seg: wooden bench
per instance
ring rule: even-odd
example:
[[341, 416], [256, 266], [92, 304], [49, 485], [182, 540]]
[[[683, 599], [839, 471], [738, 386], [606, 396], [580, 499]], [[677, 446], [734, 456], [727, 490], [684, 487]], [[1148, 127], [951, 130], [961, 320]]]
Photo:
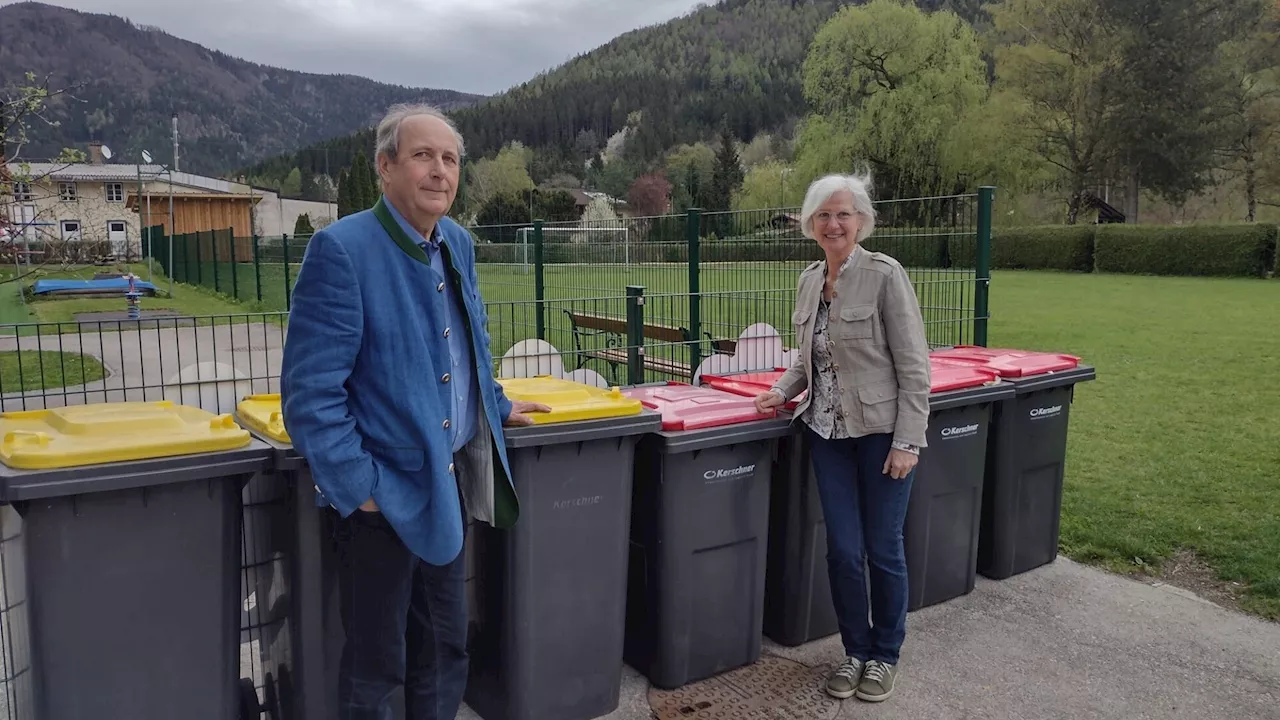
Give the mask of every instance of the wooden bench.
[[[576, 354], [579, 359], [576, 369], [581, 369], [589, 359], [603, 360], [609, 364], [612, 372], [619, 365], [626, 365], [630, 359], [627, 343], [627, 321], [623, 318], [603, 316], [565, 310], [571, 324]], [[646, 322], [643, 326], [643, 339], [678, 345], [685, 345], [690, 342], [689, 331], [685, 328]], [[642, 354], [643, 366], [649, 370], [688, 379], [692, 377], [692, 369], [689, 364], [675, 360]], [[604, 347], [584, 347], [584, 339], [603, 337]]]

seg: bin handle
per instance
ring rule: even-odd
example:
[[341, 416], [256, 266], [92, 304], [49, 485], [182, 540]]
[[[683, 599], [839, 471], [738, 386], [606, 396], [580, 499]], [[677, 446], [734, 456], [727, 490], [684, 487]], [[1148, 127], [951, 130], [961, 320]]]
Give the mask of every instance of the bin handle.
[[210, 428], [214, 430], [225, 429], [240, 429], [235, 420], [233, 415], [225, 413], [215, 416], [210, 422]]
[[42, 431], [14, 430], [6, 433], [3, 441], [5, 445], [13, 445], [19, 442], [30, 445], [36, 445], [42, 447], [47, 447], [50, 441], [49, 435]]

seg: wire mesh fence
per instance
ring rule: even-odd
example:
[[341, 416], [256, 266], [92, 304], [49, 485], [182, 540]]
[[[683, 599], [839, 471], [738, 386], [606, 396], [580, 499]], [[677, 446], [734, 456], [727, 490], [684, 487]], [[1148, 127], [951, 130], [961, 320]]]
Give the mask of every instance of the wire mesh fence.
[[161, 227], [147, 229], [143, 250], [156, 260], [161, 270], [176, 282], [202, 287], [246, 304], [251, 309], [263, 311], [285, 311], [289, 309], [293, 284], [311, 236], [235, 236], [231, 229], [205, 231], [167, 236]]
[[[684, 296], [683, 309], [667, 311], [668, 322], [684, 323], [693, 335], [729, 335], [728, 326], [760, 322], [788, 331], [790, 306], [800, 271], [825, 256], [817, 242], [804, 236], [796, 207], [764, 210], [705, 212], [694, 210], [678, 215], [475, 227], [478, 270], [485, 299], [492, 302], [552, 301], [622, 296], [623, 287], [641, 287], [650, 296]], [[889, 255], [906, 267], [917, 292], [931, 344], [985, 343], [987, 315], [986, 294], [989, 277], [991, 188], [973, 194], [876, 202], [876, 231], [862, 243], [869, 250]], [[533, 312], [535, 337], [545, 338], [549, 314]]]

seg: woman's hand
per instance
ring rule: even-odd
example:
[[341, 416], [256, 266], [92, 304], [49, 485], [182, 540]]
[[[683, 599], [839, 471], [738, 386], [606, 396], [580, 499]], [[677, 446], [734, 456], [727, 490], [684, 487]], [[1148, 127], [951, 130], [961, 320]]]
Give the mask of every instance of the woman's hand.
[[882, 472], [894, 479], [904, 479], [914, 468], [918, 461], [918, 455], [903, 450], [891, 449], [883, 468]]
[[757, 412], [763, 413], [769, 409], [779, 406], [785, 403], [785, 399], [776, 391], [770, 390], [757, 395], [754, 400], [754, 405]]

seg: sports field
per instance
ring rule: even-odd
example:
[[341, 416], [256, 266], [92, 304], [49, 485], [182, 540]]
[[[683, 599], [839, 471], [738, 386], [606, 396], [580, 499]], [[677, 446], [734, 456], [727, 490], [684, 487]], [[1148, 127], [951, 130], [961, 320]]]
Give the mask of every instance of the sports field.
[[[1061, 544], [1067, 555], [1124, 572], [1149, 573], [1272, 618], [1280, 620], [1280, 442], [1276, 441], [1277, 410], [1280, 406], [1280, 280], [1236, 280], [997, 271], [992, 279], [989, 345], [1076, 353], [1098, 368], [1098, 380], [1079, 387], [1073, 408]], [[565, 309], [624, 318], [626, 284], [646, 285], [646, 320], [687, 321], [688, 308], [686, 279], [679, 266], [659, 266], [609, 270], [548, 266], [545, 297], [578, 299], [547, 301], [547, 339], [561, 351], [573, 350]], [[765, 320], [787, 335], [796, 277], [802, 265], [703, 267], [703, 329], [718, 337], [734, 336], [749, 323]], [[481, 266], [482, 290], [489, 304], [494, 353], [499, 355], [516, 340], [534, 336], [533, 275], [518, 267]], [[969, 329], [943, 308], [972, 308], [972, 274], [929, 270], [915, 274], [934, 343], [968, 338]]]

